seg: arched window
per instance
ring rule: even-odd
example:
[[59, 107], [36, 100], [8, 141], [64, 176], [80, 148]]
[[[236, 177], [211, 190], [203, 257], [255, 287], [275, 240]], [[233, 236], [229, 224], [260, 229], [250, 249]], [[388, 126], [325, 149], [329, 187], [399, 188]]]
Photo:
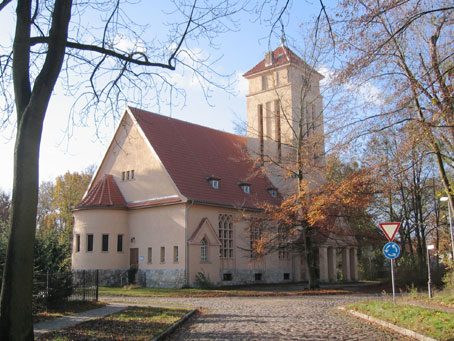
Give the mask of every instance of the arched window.
[[208, 250], [208, 244], [205, 238], [204, 237], [201, 241], [201, 262], [207, 262]]

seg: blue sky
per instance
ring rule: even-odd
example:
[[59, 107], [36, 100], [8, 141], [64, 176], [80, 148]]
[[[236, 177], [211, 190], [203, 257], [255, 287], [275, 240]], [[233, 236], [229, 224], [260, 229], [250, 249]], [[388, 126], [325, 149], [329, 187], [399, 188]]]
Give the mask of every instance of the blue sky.
[[[199, 46], [200, 51], [221, 59], [216, 63], [216, 68], [220, 73], [233, 75], [237, 80], [234, 96], [221, 90], [215, 90], [207, 103], [199, 86], [191, 81], [191, 75], [186, 71], [183, 75], [178, 68], [174, 78], [187, 92], [185, 107], [179, 105], [171, 107], [165, 105], [160, 108], [159, 113], [183, 120], [230, 132], [234, 132], [234, 122], [239, 118], [244, 120], [246, 115], [246, 102], [247, 84], [240, 76], [261, 61], [268, 48], [268, 25], [251, 14], [245, 13], [238, 17], [238, 31], [225, 33], [217, 39], [218, 48], [214, 50]], [[61, 88], [57, 87], [51, 100], [45, 121], [40, 158], [40, 181], [48, 181], [68, 171], [80, 171], [93, 164], [98, 165], [112, 137], [116, 127], [112, 121], [107, 121], [96, 129], [91, 121], [87, 127], [74, 127], [70, 139], [67, 134], [68, 114], [74, 99], [64, 96]], [[10, 192], [12, 187], [13, 171], [14, 133], [15, 126], [13, 121], [0, 131], [0, 155], [2, 160], [0, 170], [0, 189]], [[319, 1], [296, 1], [292, 5], [290, 15], [286, 20], [286, 33], [290, 40], [303, 47], [305, 38], [300, 36], [300, 24], [307, 20], [319, 10]], [[156, 37], [165, 36], [165, 27], [159, 24], [169, 10], [159, 6], [167, 6], [167, 2], [144, 1], [142, 5], [138, 5], [127, 14], [134, 17], [139, 22], [150, 22], [158, 28], [154, 31]], [[5, 45], [14, 33], [14, 4], [8, 10], [0, 12], [3, 28], [9, 27], [0, 33], [0, 44]], [[279, 45], [279, 38], [274, 38], [271, 43], [273, 49]], [[156, 107], [144, 107], [143, 109], [157, 112]]]

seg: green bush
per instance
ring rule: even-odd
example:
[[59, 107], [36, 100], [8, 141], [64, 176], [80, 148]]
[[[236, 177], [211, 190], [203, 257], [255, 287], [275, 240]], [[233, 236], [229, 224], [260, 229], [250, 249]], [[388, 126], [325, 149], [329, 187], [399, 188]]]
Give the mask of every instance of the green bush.
[[207, 289], [212, 287], [212, 285], [210, 281], [208, 276], [205, 276], [205, 274], [201, 272], [198, 272], [195, 277], [195, 283], [196, 287], [203, 289]]
[[139, 270], [135, 267], [131, 267], [128, 271], [128, 284], [130, 285], [134, 285], [136, 281], [136, 275], [138, 271]]

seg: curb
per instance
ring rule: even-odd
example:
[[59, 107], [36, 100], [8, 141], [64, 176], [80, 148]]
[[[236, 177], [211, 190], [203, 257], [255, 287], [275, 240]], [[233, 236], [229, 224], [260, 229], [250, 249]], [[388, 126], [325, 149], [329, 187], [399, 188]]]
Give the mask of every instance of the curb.
[[407, 329], [373, 317], [356, 311], [347, 309], [343, 307], [336, 307], [340, 310], [348, 313], [352, 315], [360, 318], [374, 323], [389, 329], [391, 329], [405, 336], [409, 336], [418, 340], [427, 341], [437, 341], [437, 340], [408, 329]]
[[179, 320], [174, 323], [159, 335], [152, 339], [152, 341], [159, 341], [163, 339], [169, 335], [178, 327], [182, 324], [192, 316], [200, 310], [197, 309], [193, 309], [187, 313]]

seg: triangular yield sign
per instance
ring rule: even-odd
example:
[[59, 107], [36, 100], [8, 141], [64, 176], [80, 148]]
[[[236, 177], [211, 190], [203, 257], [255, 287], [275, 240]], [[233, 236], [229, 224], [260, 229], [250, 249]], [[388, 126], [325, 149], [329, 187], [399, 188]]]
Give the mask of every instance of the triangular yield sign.
[[384, 233], [389, 241], [392, 242], [401, 224], [400, 222], [391, 222], [387, 223], [379, 223], [381, 229]]

